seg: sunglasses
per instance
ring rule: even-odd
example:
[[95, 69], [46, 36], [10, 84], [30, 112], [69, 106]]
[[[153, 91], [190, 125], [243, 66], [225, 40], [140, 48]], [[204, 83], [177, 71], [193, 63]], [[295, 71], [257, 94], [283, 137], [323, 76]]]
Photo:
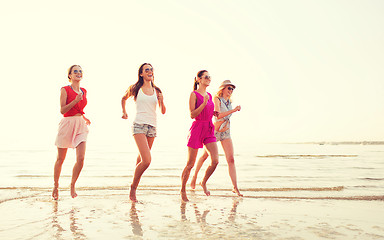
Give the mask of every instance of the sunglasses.
[[227, 89], [230, 91], [233, 91], [234, 89], [234, 88], [229, 86]]
[[203, 77], [208, 80], [209, 79], [211, 79], [211, 76], [207, 75], [208, 76]]
[[78, 73], [82, 73], [82, 70], [74, 70], [73, 73], [77, 74]]
[[150, 71], [153, 72], [153, 68], [146, 68], [144, 71], [147, 73]]

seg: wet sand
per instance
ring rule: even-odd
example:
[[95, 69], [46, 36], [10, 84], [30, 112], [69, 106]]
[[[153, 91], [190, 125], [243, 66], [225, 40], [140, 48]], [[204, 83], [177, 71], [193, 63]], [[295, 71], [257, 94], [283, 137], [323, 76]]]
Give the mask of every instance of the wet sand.
[[70, 199], [69, 189], [63, 188], [60, 192], [60, 198], [57, 202], [50, 199], [50, 189], [1, 189], [2, 197], [0, 203], [1, 220], [0, 225], [0, 239], [384, 239], [384, 202], [382, 198], [362, 199], [345, 198], [323, 199], [319, 198], [297, 197], [282, 198], [277, 195], [271, 196], [254, 196], [236, 197], [230, 192], [217, 190], [212, 192], [212, 196], [204, 196], [202, 190], [188, 191], [190, 202], [184, 203], [180, 200], [177, 189], [164, 191], [160, 188], [138, 189], [138, 203], [132, 203], [128, 198], [128, 189], [78, 189], [79, 198]]

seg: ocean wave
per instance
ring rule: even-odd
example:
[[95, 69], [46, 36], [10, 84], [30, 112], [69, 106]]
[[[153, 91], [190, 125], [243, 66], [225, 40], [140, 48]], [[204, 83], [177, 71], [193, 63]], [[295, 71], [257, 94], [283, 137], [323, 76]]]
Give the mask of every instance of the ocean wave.
[[[265, 188], [242, 188], [241, 191], [246, 192], [276, 192], [299, 191], [340, 191], [344, 190], [345, 186], [337, 186], [335, 187], [287, 187]], [[76, 189], [85, 191], [102, 190], [126, 190], [129, 186], [90, 186], [88, 187], [77, 187]], [[180, 188], [180, 185], [140, 185], [140, 189], [145, 190], [172, 190]], [[52, 190], [52, 187], [29, 187], [26, 186], [22, 187], [0, 187], [0, 190], [22, 190], [41, 191]], [[225, 188], [211, 188], [212, 191], [230, 191], [233, 189]], [[69, 187], [60, 187], [60, 189], [69, 189]]]
[[287, 154], [285, 155], [257, 155], [254, 157], [263, 158], [280, 158], [291, 159], [310, 158], [320, 159], [329, 158], [347, 158], [356, 157], [359, 155], [326, 155], [308, 154], [297, 154], [299, 155], [293, 154]]
[[[90, 176], [83, 176], [86, 178], [131, 178], [134, 176], [132, 175], [103, 175], [105, 176], [99, 175], [92, 175]], [[29, 175], [23, 174], [25, 175], [17, 175], [14, 177], [19, 178], [52, 178], [52, 175]], [[177, 175], [147, 175], [144, 177], [149, 178], [178, 178], [181, 176]], [[71, 178], [71, 175], [63, 175], [60, 177], [65, 178]]]
[[338, 197], [332, 196], [318, 197], [314, 197], [292, 196], [294, 197], [288, 196], [247, 196], [247, 198], [264, 199], [279, 199], [298, 200], [345, 200], [364, 201], [384, 201], [384, 195], [375, 195], [371, 196], [346, 196]]
[[357, 178], [361, 180], [376, 181], [383, 181], [384, 179], [384, 178], [377, 178], [368, 177], [364, 178]]

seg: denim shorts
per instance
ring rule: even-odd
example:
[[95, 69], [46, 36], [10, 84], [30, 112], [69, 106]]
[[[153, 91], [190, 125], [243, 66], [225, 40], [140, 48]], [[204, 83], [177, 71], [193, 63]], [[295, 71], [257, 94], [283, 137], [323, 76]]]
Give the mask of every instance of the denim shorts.
[[215, 136], [217, 141], [221, 141], [226, 139], [231, 138], [230, 131], [230, 129], [227, 130], [223, 132], [219, 132], [215, 131]]
[[140, 124], [134, 123], [132, 127], [132, 129], [133, 135], [138, 134], [145, 134], [145, 136], [150, 137], [156, 137], [156, 127], [146, 124]]

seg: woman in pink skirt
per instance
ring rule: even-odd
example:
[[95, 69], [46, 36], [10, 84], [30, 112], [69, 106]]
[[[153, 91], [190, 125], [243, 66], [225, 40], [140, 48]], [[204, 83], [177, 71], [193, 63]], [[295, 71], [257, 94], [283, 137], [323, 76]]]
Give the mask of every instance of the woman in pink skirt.
[[204, 177], [201, 183], [200, 183], [206, 195], [211, 195], [206, 186], [207, 181], [214, 171], [218, 163], [218, 150], [214, 133], [214, 126], [212, 120], [214, 113], [214, 105], [211, 94], [206, 91], [206, 88], [210, 85], [211, 79], [207, 70], [202, 70], [198, 72], [197, 77], [195, 77], [194, 90], [190, 95], [189, 104], [191, 114], [191, 118], [195, 120], [191, 126], [188, 138], [188, 161], [186, 166], [183, 171], [182, 176], [181, 197], [183, 201], [189, 201], [186, 192], [186, 186], [191, 170], [194, 166], [199, 148], [205, 147], [211, 157], [211, 164], [207, 169]]
[[82, 80], [83, 74], [81, 67], [78, 65], [72, 65], [68, 71], [68, 79], [71, 84], [61, 88], [60, 103], [60, 112], [64, 116], [59, 125], [58, 133], [55, 144], [58, 150], [58, 153], [54, 168], [54, 186], [52, 194], [53, 199], [57, 200], [59, 195], [58, 191], [60, 172], [61, 174], [62, 165], [65, 159], [68, 148], [76, 148], [76, 153], [77, 159], [72, 172], [71, 189], [70, 187], [72, 199], [77, 196], [75, 189], [75, 185], [83, 166], [86, 147], [86, 143], [88, 132], [89, 119], [85, 118], [83, 110], [87, 103], [87, 92], [84, 88], [80, 88], [80, 81]]

